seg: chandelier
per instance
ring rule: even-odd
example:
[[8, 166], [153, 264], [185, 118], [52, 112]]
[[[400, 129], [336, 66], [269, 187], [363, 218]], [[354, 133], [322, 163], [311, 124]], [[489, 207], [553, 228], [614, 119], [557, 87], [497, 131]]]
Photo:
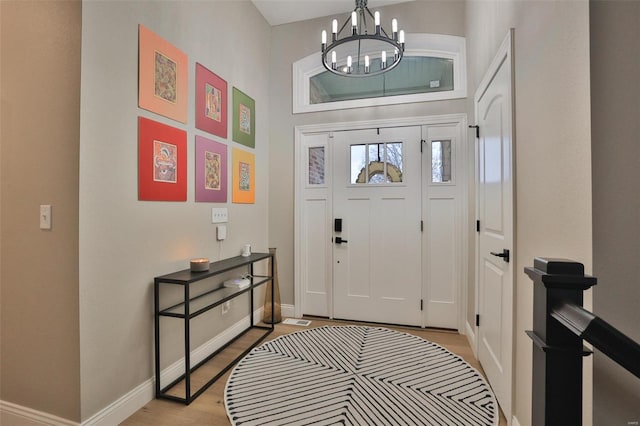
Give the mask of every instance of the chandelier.
[[351, 77], [363, 77], [377, 75], [393, 69], [399, 64], [403, 56], [405, 44], [403, 29], [398, 32], [397, 18], [392, 20], [392, 30], [390, 35], [384, 30], [380, 23], [380, 14], [377, 10], [373, 15], [367, 6], [368, 0], [355, 0], [355, 8], [338, 31], [338, 19], [333, 19], [332, 24], [331, 42], [327, 45], [327, 32], [322, 30], [322, 61], [325, 68], [334, 74]]

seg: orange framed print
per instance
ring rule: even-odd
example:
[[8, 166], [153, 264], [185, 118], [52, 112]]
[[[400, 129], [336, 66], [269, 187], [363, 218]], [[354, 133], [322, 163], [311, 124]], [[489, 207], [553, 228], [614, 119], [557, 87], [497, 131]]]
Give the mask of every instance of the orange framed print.
[[138, 200], [143, 201], [187, 201], [187, 132], [143, 117], [138, 117]]
[[188, 81], [188, 59], [187, 55], [165, 40], [142, 25], [139, 25], [139, 92], [138, 103], [139, 107], [183, 123], [187, 123]]
[[251, 204], [255, 203], [255, 155], [237, 148], [232, 148], [232, 160], [233, 164], [232, 169], [232, 203], [238, 203]]

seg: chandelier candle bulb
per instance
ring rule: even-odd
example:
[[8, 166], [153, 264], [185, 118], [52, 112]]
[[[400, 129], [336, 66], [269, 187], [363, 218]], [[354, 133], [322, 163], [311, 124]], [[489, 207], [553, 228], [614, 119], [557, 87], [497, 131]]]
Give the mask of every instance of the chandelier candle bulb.
[[380, 15], [379, 11], [376, 11], [374, 14], [374, 20], [376, 28], [379, 32], [380, 22]]
[[322, 47], [323, 51], [325, 50], [326, 46], [327, 38], [327, 34], [325, 30], [322, 31], [321, 39], [322, 43]]
[[387, 51], [382, 51], [381, 60], [381, 67], [382, 69], [386, 68], [387, 57], [386, 52]]
[[332, 21], [332, 40], [334, 43], [337, 39], [337, 35], [338, 29], [337, 30], [338, 24], [337, 18]]
[[191, 259], [190, 264], [190, 270], [193, 272], [200, 272], [209, 271], [210, 264], [208, 258], [194, 258], [196, 259]]
[[402, 45], [404, 45], [405, 41], [405, 34], [404, 30], [400, 30], [399, 35], [399, 43]]
[[335, 51], [332, 51], [331, 59], [332, 63], [332, 69], [337, 69], [337, 56]]
[[347, 73], [349, 73], [351, 72], [352, 64], [352, 58], [353, 57], [349, 56], [347, 58]]
[[368, 55], [365, 55], [365, 73], [369, 73], [370, 60]]
[[392, 23], [392, 32], [394, 40], [397, 40], [397, 36], [398, 28], [397, 19], [395, 18], [393, 18]]

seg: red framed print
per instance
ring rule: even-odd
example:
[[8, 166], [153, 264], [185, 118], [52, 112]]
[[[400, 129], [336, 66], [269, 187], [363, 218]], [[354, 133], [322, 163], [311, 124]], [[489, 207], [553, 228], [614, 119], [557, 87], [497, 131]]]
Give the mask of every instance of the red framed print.
[[187, 187], [187, 132], [143, 117], [138, 117], [138, 199], [142, 201], [186, 201]]
[[186, 54], [142, 25], [139, 25], [139, 96], [138, 101], [139, 107], [183, 123], [187, 123], [188, 79], [188, 58]]
[[207, 132], [222, 138], [227, 138], [227, 82], [200, 64], [196, 62], [196, 128]]
[[213, 141], [201, 136], [195, 136], [196, 152], [196, 163], [195, 167], [196, 179], [195, 202], [227, 202], [227, 145]]

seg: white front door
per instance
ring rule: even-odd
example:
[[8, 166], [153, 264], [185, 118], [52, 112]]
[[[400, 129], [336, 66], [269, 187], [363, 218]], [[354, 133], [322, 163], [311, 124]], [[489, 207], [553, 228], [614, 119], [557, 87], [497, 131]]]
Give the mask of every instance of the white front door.
[[477, 203], [479, 223], [478, 252], [478, 303], [479, 325], [477, 329], [478, 343], [478, 357], [506, 417], [511, 418], [513, 328], [513, 282], [514, 215], [513, 200], [514, 179], [513, 170], [512, 106], [511, 37], [508, 36], [475, 94], [476, 119], [479, 126], [479, 138], [477, 148]]
[[421, 130], [419, 126], [333, 132], [333, 314], [334, 318], [412, 325], [421, 325]]

